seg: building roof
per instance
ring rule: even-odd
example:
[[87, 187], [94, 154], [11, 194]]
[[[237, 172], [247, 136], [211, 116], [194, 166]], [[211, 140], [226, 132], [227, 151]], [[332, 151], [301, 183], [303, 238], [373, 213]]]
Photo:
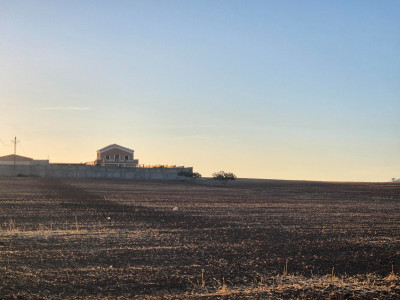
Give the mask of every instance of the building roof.
[[134, 150], [115, 144], [110, 144], [112, 145], [109, 145], [105, 147], [98, 150], [98, 152], [104, 152], [114, 148], [117, 148], [123, 151], [130, 152], [134, 153]]
[[12, 154], [10, 155], [2, 156], [0, 157], [0, 161], [14, 161], [14, 159], [15, 157], [15, 161], [33, 161], [33, 159], [32, 158], [16, 155]]

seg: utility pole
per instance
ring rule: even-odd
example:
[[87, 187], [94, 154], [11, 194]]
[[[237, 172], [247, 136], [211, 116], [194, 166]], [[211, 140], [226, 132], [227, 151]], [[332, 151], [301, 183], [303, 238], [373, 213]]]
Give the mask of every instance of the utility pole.
[[11, 142], [14, 143], [14, 168], [16, 165], [16, 148], [17, 144], [19, 141], [18, 142], [16, 136], [13, 141], [12, 139]]

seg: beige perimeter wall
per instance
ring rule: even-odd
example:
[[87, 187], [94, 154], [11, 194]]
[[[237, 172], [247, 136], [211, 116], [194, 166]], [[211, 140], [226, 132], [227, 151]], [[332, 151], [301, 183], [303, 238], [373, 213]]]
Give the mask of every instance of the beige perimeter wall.
[[6, 176], [10, 177], [17, 176], [33, 176], [55, 178], [104, 178], [117, 179], [160, 180], [178, 180], [183, 178], [177, 174], [182, 171], [193, 171], [193, 167], [183, 168], [131, 168], [112, 166], [98, 166], [76, 165], [50, 165], [45, 166], [43, 165], [33, 165], [29, 166], [21, 165], [18, 166], [0, 165], [0, 176]]

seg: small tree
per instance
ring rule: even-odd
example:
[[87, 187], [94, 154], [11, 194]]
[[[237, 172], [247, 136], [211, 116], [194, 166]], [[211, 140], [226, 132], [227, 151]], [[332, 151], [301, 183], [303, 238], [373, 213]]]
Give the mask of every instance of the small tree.
[[203, 176], [199, 173], [197, 172], [193, 172], [195, 173], [192, 173], [192, 178], [195, 179], [200, 178]]
[[182, 176], [187, 178], [191, 178], [194, 182], [197, 178], [201, 178], [203, 176], [200, 173], [196, 172], [184, 171], [180, 171], [178, 174], [178, 176]]
[[226, 185], [228, 181], [233, 181], [237, 179], [236, 175], [230, 172], [218, 171], [220, 172], [213, 173], [212, 176], [214, 180], [217, 180], [221, 182], [225, 185]]

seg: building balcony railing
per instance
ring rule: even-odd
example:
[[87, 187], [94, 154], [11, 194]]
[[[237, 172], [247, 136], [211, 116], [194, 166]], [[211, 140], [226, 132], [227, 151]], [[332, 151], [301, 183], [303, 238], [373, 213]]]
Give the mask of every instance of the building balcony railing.
[[132, 159], [134, 160], [130, 159], [126, 160], [127, 159], [101, 159], [103, 160], [99, 160], [105, 163], [138, 163], [138, 160], [136, 159]]
[[114, 160], [98, 159], [93, 162], [87, 163], [89, 165], [95, 165], [99, 166], [110, 165], [116, 165], [120, 164], [131, 165], [138, 165], [139, 161], [138, 159], [133, 159], [135, 160], [130, 159], [128, 160], [122, 159]]

